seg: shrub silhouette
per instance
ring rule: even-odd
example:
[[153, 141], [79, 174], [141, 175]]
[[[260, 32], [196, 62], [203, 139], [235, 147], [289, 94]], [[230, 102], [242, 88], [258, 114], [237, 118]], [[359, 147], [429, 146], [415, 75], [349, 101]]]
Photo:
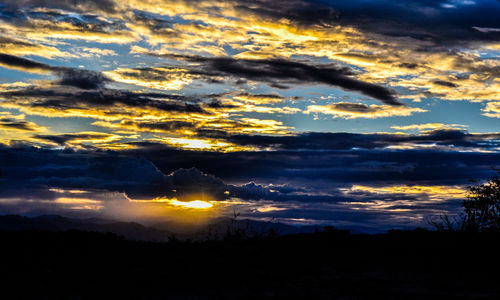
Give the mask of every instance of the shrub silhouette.
[[495, 229], [500, 229], [500, 168], [495, 175], [482, 184], [478, 183], [475, 185], [468, 187], [467, 199], [462, 202], [464, 213], [462, 220], [462, 229], [466, 231], [481, 231]]

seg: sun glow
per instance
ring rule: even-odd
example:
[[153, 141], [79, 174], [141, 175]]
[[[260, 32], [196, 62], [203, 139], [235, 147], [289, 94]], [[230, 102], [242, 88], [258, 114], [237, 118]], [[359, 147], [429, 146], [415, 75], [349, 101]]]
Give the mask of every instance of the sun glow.
[[207, 209], [213, 207], [213, 204], [209, 202], [200, 200], [195, 200], [186, 202], [177, 200], [171, 200], [170, 199], [169, 204], [186, 208], [203, 209]]
[[172, 146], [190, 150], [212, 151], [216, 151], [227, 152], [235, 151], [254, 150], [250, 147], [242, 147], [231, 143], [223, 142], [218, 140], [212, 139], [201, 139], [189, 138], [165, 138], [156, 140], [167, 144]]
[[199, 200], [195, 198], [193, 198], [197, 200], [185, 201], [181, 201], [176, 198], [159, 197], [151, 200], [137, 200], [129, 199], [130, 202], [139, 203], [165, 203], [171, 206], [183, 208], [202, 209], [208, 209], [213, 207], [215, 201], [212, 200], [208, 201], [203, 200]]

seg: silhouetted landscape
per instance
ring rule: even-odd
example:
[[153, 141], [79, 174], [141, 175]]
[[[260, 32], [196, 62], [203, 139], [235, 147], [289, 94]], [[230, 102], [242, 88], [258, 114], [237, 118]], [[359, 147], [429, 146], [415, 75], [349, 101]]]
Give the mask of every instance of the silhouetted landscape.
[[500, 248], [498, 232], [467, 233], [418, 229], [411, 231], [394, 231], [375, 235], [359, 234], [353, 235], [346, 231], [328, 228], [312, 233], [277, 235], [271, 234], [248, 238], [230, 234], [218, 240], [184, 241], [173, 239], [166, 243], [135, 241], [110, 233], [71, 230], [63, 231], [33, 230], [1, 231], [3, 259], [1, 278], [3, 299], [288, 299], [292, 298], [313, 299], [497, 299], [500, 291], [498, 270], [500, 263], [497, 257]]
[[7, 231], [24, 231], [28, 230], [45, 231], [61, 231], [74, 230], [111, 233], [118, 235], [130, 240], [157, 242], [166, 242], [172, 239], [187, 240], [192, 240], [221, 239], [229, 234], [240, 234], [247, 238], [258, 237], [266, 235], [270, 232], [277, 235], [293, 234], [298, 233], [311, 233], [323, 228], [325, 226], [293, 226], [277, 222], [267, 222], [244, 219], [240, 220], [235, 218], [223, 217], [217, 218], [201, 224], [189, 224], [172, 221], [161, 222], [146, 226], [136, 222], [126, 222], [100, 218], [92, 218], [80, 219], [68, 218], [57, 215], [43, 215], [35, 217], [30, 217], [15, 215], [5, 215], [0, 217], [0, 230]]

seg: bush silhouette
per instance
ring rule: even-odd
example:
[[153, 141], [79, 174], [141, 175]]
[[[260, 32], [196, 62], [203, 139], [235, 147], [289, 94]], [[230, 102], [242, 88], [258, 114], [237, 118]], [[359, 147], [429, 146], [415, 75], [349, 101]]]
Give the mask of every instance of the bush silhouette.
[[464, 213], [462, 220], [462, 229], [466, 231], [481, 231], [495, 229], [500, 229], [500, 170], [495, 170], [498, 172], [494, 176], [482, 184], [478, 183], [468, 188], [467, 199], [462, 202]]

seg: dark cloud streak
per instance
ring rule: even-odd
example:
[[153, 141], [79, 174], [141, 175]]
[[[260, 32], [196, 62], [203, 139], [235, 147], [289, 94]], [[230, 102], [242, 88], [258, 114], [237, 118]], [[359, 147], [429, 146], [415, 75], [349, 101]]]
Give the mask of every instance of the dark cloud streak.
[[51, 72], [61, 77], [59, 81], [56, 81], [56, 84], [75, 87], [82, 89], [96, 89], [103, 88], [105, 83], [109, 82], [111, 81], [99, 72], [81, 69], [53, 66], [41, 63], [28, 59], [7, 54], [0, 54], [0, 65], [13, 68], [18, 69], [36, 72]]
[[0, 129], [14, 130], [25, 131], [29, 132], [32, 131], [37, 131], [39, 128], [36, 124], [22, 120], [13, 119], [8, 117], [2, 117], [0, 114]]
[[320, 83], [338, 87], [350, 91], [357, 92], [376, 99], [388, 105], [403, 105], [398, 100], [394, 91], [388, 88], [353, 78], [354, 73], [348, 67], [340, 67], [328, 65], [310, 65], [299, 61], [280, 59], [237, 59], [229, 57], [210, 57], [168, 54], [159, 55], [157, 56], [180, 60], [186, 60], [197, 65], [191, 66], [190, 73], [210, 81], [213, 77], [230, 76], [236, 79], [242, 78], [266, 83], [275, 87], [288, 88], [288, 85], [301, 84], [316, 84]]

